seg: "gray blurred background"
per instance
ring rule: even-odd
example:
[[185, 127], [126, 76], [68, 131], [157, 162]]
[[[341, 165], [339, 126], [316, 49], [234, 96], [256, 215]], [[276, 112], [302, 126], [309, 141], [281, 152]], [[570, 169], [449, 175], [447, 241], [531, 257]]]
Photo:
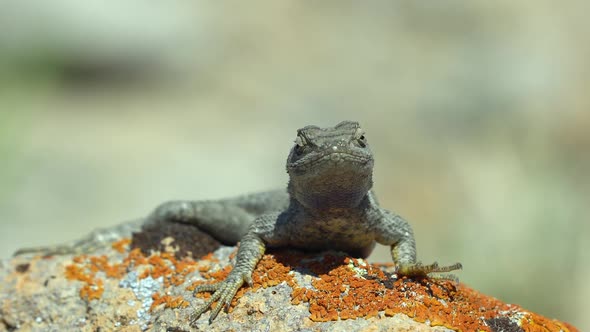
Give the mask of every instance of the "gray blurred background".
[[[283, 167], [297, 128], [310, 124], [329, 126], [345, 119], [361, 121], [376, 156], [375, 188], [382, 205], [407, 217], [415, 228], [420, 258], [425, 262], [464, 263], [461, 280], [475, 289], [551, 317], [569, 321], [583, 330], [590, 330], [588, 307], [590, 265], [588, 240], [590, 143], [590, 43], [587, 2], [511, 1], [369, 1], [255, 1], [243, 2], [55, 0], [50, 2], [1, 0], [0, 9], [0, 255], [7, 258], [18, 247], [57, 243], [78, 238], [92, 230], [145, 215], [162, 201], [181, 198], [208, 199], [285, 186], [287, 177]], [[387, 249], [379, 247], [372, 261], [391, 261]]]

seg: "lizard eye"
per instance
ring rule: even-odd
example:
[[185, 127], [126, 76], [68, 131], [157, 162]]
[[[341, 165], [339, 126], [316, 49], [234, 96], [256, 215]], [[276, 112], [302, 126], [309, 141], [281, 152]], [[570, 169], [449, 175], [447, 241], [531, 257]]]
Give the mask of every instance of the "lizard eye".
[[365, 147], [367, 146], [366, 138], [363, 136], [361, 136], [358, 140], [359, 145], [364, 148]]

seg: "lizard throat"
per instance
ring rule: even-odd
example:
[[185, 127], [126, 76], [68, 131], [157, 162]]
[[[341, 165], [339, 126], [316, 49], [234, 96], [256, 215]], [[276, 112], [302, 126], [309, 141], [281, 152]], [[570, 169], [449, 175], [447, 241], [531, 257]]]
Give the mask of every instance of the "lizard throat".
[[289, 171], [290, 178], [288, 188], [292, 198], [293, 198], [306, 207], [319, 210], [344, 208], [344, 209], [357, 207], [370, 190], [372, 186], [372, 160], [365, 163], [336, 163], [328, 162], [320, 163], [303, 171]]

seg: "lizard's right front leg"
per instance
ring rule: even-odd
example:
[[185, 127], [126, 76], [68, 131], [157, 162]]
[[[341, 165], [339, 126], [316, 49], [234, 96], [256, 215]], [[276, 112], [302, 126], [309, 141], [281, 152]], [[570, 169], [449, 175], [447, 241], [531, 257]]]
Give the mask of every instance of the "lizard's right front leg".
[[288, 235], [288, 230], [284, 226], [289, 224], [290, 218], [292, 214], [288, 212], [277, 212], [265, 214], [255, 219], [248, 231], [241, 239], [234, 267], [226, 279], [216, 284], [202, 285], [198, 286], [194, 291], [195, 293], [206, 292], [213, 292], [211, 297], [190, 316], [191, 325], [195, 325], [198, 318], [212, 306], [213, 302], [218, 301], [217, 305], [213, 308], [209, 320], [209, 324], [213, 321], [223, 307], [228, 308], [237, 291], [245, 282], [252, 286], [252, 274], [257, 264], [263, 255], [267, 246], [279, 247], [286, 244], [285, 236]]
[[194, 291], [195, 293], [206, 292], [214, 292], [209, 299], [190, 316], [191, 325], [195, 325], [198, 318], [212, 306], [213, 302], [218, 301], [217, 305], [212, 308], [209, 323], [213, 321], [223, 307], [228, 308], [237, 291], [245, 282], [252, 286], [252, 274], [257, 263], [258, 263], [265, 251], [265, 244], [262, 239], [251, 230], [245, 235], [240, 244], [236, 259], [236, 263], [232, 270], [226, 279], [216, 284], [199, 285]]

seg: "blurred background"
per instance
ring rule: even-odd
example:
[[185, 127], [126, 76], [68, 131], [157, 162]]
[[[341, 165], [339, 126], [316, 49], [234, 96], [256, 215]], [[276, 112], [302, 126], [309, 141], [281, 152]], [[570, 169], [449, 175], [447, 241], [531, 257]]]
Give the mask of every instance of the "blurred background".
[[[157, 204], [169, 199], [210, 199], [285, 186], [287, 177], [283, 167], [297, 128], [310, 124], [330, 127], [345, 119], [361, 121], [376, 157], [375, 189], [383, 206], [404, 215], [414, 225], [421, 261], [462, 262], [461, 280], [475, 289], [548, 316], [571, 322], [582, 330], [590, 330], [587, 300], [590, 296], [590, 246], [588, 242], [590, 142], [590, 26], [587, 2], [513, 1], [430, 2], [404, 1], [251, 1], [245, 2], [169, 1], [161, 3], [141, 1], [55, 0], [50, 2], [2, 0], [0, 8], [0, 255], [7, 258], [19, 247], [59, 243], [79, 238], [92, 230], [148, 214]], [[391, 261], [386, 248], [378, 248], [372, 261]]]

